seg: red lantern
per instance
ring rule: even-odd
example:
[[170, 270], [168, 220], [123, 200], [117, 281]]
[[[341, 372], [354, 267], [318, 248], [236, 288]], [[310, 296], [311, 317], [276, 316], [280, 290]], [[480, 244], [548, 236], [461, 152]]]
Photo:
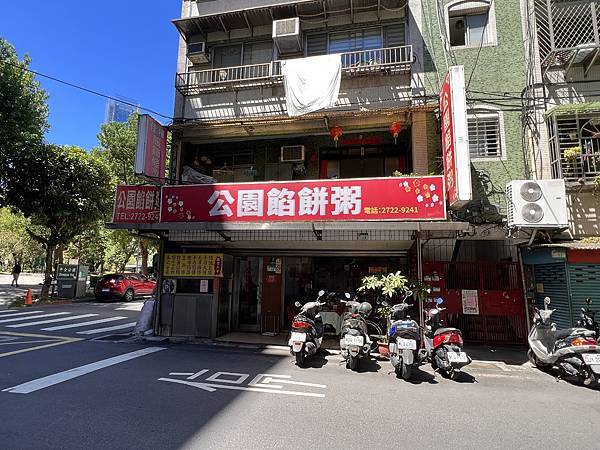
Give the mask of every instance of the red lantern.
[[330, 128], [330, 134], [333, 138], [335, 142], [335, 146], [337, 147], [337, 145], [339, 138], [343, 135], [343, 131], [342, 127], [336, 126]]
[[389, 131], [392, 135], [394, 138], [394, 142], [397, 143], [397, 139], [402, 129], [402, 127], [400, 123], [396, 122], [392, 122], [389, 127]]

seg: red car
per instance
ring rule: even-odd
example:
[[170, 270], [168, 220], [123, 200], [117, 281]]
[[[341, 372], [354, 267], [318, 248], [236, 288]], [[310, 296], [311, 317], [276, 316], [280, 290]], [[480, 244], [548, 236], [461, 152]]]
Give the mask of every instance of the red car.
[[121, 274], [109, 274], [102, 277], [97, 283], [95, 287], [95, 296], [97, 300], [117, 298], [127, 302], [134, 300], [136, 297], [154, 295], [156, 288], [156, 281], [139, 274], [131, 273], [125, 273]]

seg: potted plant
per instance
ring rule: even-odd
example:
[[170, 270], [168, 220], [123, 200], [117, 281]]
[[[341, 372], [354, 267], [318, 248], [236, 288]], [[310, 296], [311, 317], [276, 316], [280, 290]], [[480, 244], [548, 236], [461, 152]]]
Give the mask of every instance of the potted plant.
[[[387, 302], [400, 295], [405, 296], [408, 291], [408, 279], [398, 271], [394, 273], [367, 276], [362, 279], [362, 283], [358, 290], [359, 292], [372, 291], [375, 293], [378, 303], [377, 313], [381, 316], [386, 318], [386, 329], [384, 334], [378, 339], [379, 350], [379, 354], [384, 357], [389, 357], [388, 338], [387, 331], [390, 325], [390, 315], [391, 307]], [[380, 299], [387, 299], [385, 303], [381, 302]]]
[[578, 157], [582, 154], [582, 150], [580, 146], [574, 146], [565, 149], [563, 155], [569, 167], [573, 170], [575, 169], [576, 162]]

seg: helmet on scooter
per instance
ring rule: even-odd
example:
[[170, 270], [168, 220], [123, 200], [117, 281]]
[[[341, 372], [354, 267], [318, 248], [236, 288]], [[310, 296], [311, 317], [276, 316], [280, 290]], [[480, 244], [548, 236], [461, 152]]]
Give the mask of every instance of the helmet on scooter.
[[360, 305], [358, 310], [359, 314], [366, 318], [370, 315], [372, 311], [372, 307], [370, 303], [366, 302], [362, 302]]

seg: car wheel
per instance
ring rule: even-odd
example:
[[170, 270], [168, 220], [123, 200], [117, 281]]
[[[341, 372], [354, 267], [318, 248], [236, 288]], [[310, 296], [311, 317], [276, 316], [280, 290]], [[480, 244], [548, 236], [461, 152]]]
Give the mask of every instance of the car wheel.
[[133, 289], [127, 289], [124, 294], [123, 298], [125, 302], [129, 302], [133, 301], [135, 297]]

